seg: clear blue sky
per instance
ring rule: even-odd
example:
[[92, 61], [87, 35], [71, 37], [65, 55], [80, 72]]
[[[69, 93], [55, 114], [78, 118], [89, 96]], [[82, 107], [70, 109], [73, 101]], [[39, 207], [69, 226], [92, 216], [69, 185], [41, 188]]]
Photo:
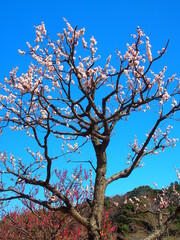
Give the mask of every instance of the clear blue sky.
[[[157, 70], [161, 70], [164, 65], [168, 65], [167, 76], [176, 73], [180, 77], [180, 13], [180, 1], [157, 0], [145, 1], [144, 0], [138, 1], [104, 0], [82, 1], [36, 0], [7, 0], [2, 0], [0, 10], [0, 29], [1, 33], [0, 42], [0, 81], [3, 81], [4, 75], [8, 75], [12, 67], [19, 66], [20, 70], [25, 68], [28, 64], [18, 53], [17, 48], [26, 49], [26, 41], [33, 42], [35, 37], [33, 25], [39, 25], [43, 19], [50, 36], [55, 36], [57, 32], [61, 31], [65, 26], [62, 19], [64, 17], [70, 22], [72, 26], [85, 27], [86, 31], [86, 39], [94, 35], [98, 43], [99, 52], [105, 59], [117, 49], [120, 50], [125, 50], [125, 44], [131, 40], [130, 35], [135, 32], [138, 25], [149, 35], [153, 53], [155, 54], [164, 47], [168, 39], [170, 39], [170, 43], [167, 54], [160, 61]], [[135, 171], [129, 178], [115, 182], [108, 187], [106, 194], [109, 195], [122, 194], [132, 189], [141, 185], [148, 185], [152, 186], [152, 182], [156, 182], [160, 187], [176, 180], [176, 174], [173, 166], [180, 167], [180, 142], [175, 149], [168, 149], [163, 154], [146, 158], [144, 167]], [[108, 176], [125, 166], [126, 158], [128, 151], [128, 143], [134, 140], [135, 133], [143, 141], [145, 135], [151, 127], [154, 118], [150, 115], [142, 119], [142, 114], [127, 122], [123, 122], [116, 130], [116, 134], [113, 138], [108, 150]], [[24, 145], [31, 144], [28, 139], [25, 143], [20, 136], [10, 135], [9, 133], [0, 138], [0, 151], [4, 148], [19, 154]], [[176, 123], [172, 135], [180, 138], [180, 123]], [[90, 148], [88, 152], [90, 159], [95, 160], [94, 154]]]

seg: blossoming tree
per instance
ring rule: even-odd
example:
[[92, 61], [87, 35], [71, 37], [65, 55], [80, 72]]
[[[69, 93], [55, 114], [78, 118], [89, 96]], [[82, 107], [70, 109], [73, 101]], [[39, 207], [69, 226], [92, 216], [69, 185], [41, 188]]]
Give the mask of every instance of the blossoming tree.
[[[135, 214], [142, 214], [143, 218], [146, 214], [149, 216], [148, 221], [150, 217], [151, 218], [153, 219], [153, 225], [152, 230], [144, 240], [148, 240], [163, 239], [163, 237], [168, 232], [170, 227], [175, 220], [176, 220], [179, 215], [180, 211], [180, 194], [175, 184], [171, 184], [171, 187], [165, 187], [167, 188], [162, 187], [162, 189], [158, 191], [155, 197], [152, 197], [152, 195], [148, 196], [148, 194], [145, 195], [141, 194], [140, 196], [127, 199], [128, 198], [125, 199], [124, 204], [130, 203], [134, 205], [135, 207]], [[178, 180], [180, 179], [180, 174], [178, 170], [176, 169]], [[157, 187], [157, 183], [154, 183], [155, 187]]]
[[[1, 152], [0, 158], [1, 162], [1, 182], [0, 187], [1, 201], [17, 199], [23, 199], [26, 203], [33, 202], [54, 211], [59, 211], [71, 215], [74, 219], [87, 228], [90, 239], [101, 239], [101, 234], [105, 190], [110, 183], [119, 179], [128, 177], [133, 171], [142, 164], [141, 159], [148, 154], [155, 154], [170, 146], [175, 146], [177, 139], [168, 138], [171, 126], [162, 125], [166, 120], [175, 116], [176, 112], [180, 110], [179, 93], [180, 80], [174, 75], [166, 79], [164, 75], [166, 67], [156, 74], [150, 68], [165, 54], [168, 44], [153, 58], [151, 51], [151, 47], [148, 36], [138, 27], [137, 34], [132, 35], [133, 43], [127, 45], [127, 51], [122, 55], [120, 51], [116, 51], [118, 62], [116, 69], [110, 64], [111, 54], [107, 59], [104, 67], [98, 65], [99, 55], [97, 57], [97, 42], [93, 36], [88, 44], [84, 37], [85, 29], [73, 28], [65, 19], [66, 27], [62, 33], [57, 33], [57, 40], [52, 40], [46, 30], [44, 23], [36, 27], [35, 47], [28, 43], [28, 52], [19, 50], [20, 55], [30, 55], [32, 61], [27, 72], [17, 75], [18, 67], [11, 70], [9, 78], [5, 77], [5, 83], [1, 83], [0, 106], [0, 116], [1, 134], [7, 126], [16, 131], [25, 131], [28, 137], [33, 138], [39, 148], [39, 152], [33, 152], [30, 148], [26, 149], [32, 158], [28, 160], [14, 157], [12, 153]], [[146, 136], [144, 142], [139, 144], [136, 136], [134, 143], [130, 144], [131, 152], [128, 156], [127, 167], [109, 177], [106, 177], [108, 159], [106, 153], [114, 128], [121, 120], [127, 120], [130, 115], [150, 109], [154, 108], [156, 115], [156, 120]], [[53, 163], [60, 155], [52, 156], [50, 152], [50, 141], [53, 137], [62, 143], [62, 154], [78, 152], [87, 142], [91, 142], [96, 155], [96, 166], [90, 163], [95, 175], [94, 188], [84, 189], [76, 171], [71, 179], [65, 181], [58, 169], [53, 169]], [[85, 196], [91, 208], [88, 216], [82, 216], [76, 207], [81, 196]], [[78, 195], [76, 203], [72, 202], [72, 194]], [[42, 193], [38, 199], [38, 191]], [[54, 183], [56, 176], [58, 183]], [[76, 53], [82, 52], [81, 56]]]

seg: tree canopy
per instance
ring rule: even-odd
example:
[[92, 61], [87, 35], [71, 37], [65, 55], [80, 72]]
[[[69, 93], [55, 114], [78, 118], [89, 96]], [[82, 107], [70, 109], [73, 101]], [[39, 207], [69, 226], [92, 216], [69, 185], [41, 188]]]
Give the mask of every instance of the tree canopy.
[[[166, 52], [169, 43], [168, 39], [166, 46], [153, 57], [149, 38], [138, 26], [136, 34], [132, 35], [133, 40], [132, 44], [127, 44], [127, 51], [123, 54], [117, 49], [116, 53], [117, 63], [115, 68], [111, 64], [111, 55], [107, 57], [105, 67], [97, 64], [101, 56], [97, 54], [97, 41], [93, 35], [89, 43], [84, 39], [85, 28], [80, 29], [72, 27], [65, 18], [66, 27], [62, 33], [57, 33], [57, 39], [53, 40], [47, 32], [44, 23], [36, 27], [36, 35], [34, 47], [27, 41], [28, 51], [19, 50], [20, 55], [30, 55], [31, 62], [26, 73], [18, 74], [18, 67], [11, 70], [10, 77], [4, 77], [4, 83], [0, 83], [1, 92], [0, 97], [0, 125], [2, 134], [4, 128], [8, 127], [13, 131], [24, 131], [28, 137], [33, 138], [39, 150], [35, 152], [29, 147], [25, 149], [31, 157], [30, 159], [16, 158], [13, 153], [1, 152], [0, 156], [1, 164], [1, 182], [0, 187], [1, 201], [20, 199], [27, 205], [34, 203], [54, 211], [60, 211], [70, 215], [77, 221], [88, 229], [89, 239], [100, 239], [104, 206], [104, 196], [106, 188], [110, 183], [119, 179], [128, 177], [136, 168], [142, 166], [142, 157], [149, 155], [157, 154], [170, 146], [174, 147], [178, 139], [168, 136], [172, 126], [165, 123], [170, 119], [175, 118], [177, 113], [180, 109], [179, 95], [180, 91], [180, 80], [174, 75], [168, 78], [165, 77], [166, 65], [160, 72], [156, 73], [151, 70], [152, 65], [156, 64]], [[135, 135], [134, 143], [130, 143], [130, 152], [127, 158], [127, 167], [121, 171], [117, 165], [117, 172], [110, 177], [106, 177], [108, 160], [106, 152], [115, 126], [121, 121], [128, 120], [130, 115], [148, 111], [151, 107], [155, 113], [156, 120], [148, 133], [144, 142], [140, 143]], [[88, 159], [92, 169], [88, 172], [81, 167], [74, 170], [71, 177], [61, 169], [60, 157], [65, 156], [70, 153], [79, 152], [87, 142], [91, 142], [96, 156], [96, 166]], [[88, 201], [91, 209], [88, 217], [81, 215], [76, 208], [80, 201]], [[56, 138], [60, 145], [56, 155], [52, 156], [49, 146], [52, 138]], [[89, 175], [90, 185], [84, 188], [83, 182], [87, 180]], [[92, 170], [96, 181], [92, 185]], [[57, 159], [56, 168], [52, 166]]]

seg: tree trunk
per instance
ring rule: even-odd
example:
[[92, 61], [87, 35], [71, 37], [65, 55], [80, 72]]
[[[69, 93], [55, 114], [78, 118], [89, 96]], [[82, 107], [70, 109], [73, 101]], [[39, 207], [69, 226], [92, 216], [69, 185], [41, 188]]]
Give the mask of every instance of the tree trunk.
[[93, 203], [92, 210], [89, 223], [90, 223], [89, 228], [89, 240], [98, 240], [102, 239], [101, 234], [102, 224], [102, 220], [104, 209], [104, 198], [106, 186], [106, 176], [107, 162], [107, 158], [105, 150], [101, 150], [103, 149], [99, 146], [95, 148], [96, 153], [97, 161], [96, 177], [95, 181], [94, 198]]
[[88, 235], [89, 233], [88, 240], [100, 240], [101, 238], [101, 237], [98, 231], [95, 230], [93, 231], [94, 230], [90, 231], [89, 231]]

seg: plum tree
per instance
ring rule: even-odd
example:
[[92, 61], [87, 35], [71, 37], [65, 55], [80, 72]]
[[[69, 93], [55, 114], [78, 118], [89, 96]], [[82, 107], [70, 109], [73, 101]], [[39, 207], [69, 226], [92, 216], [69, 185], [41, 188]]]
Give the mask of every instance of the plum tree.
[[[105, 190], [110, 183], [119, 179], [128, 177], [132, 171], [141, 165], [143, 156], [156, 154], [170, 146], [174, 147], [178, 139], [169, 137], [170, 125], [164, 124], [180, 110], [179, 92], [180, 80], [174, 75], [165, 79], [166, 66], [157, 74], [150, 69], [166, 52], [169, 40], [164, 48], [153, 58], [149, 37], [137, 26], [137, 33], [132, 35], [133, 43], [127, 45], [127, 51], [122, 55], [120, 51], [116, 51], [118, 63], [116, 68], [111, 65], [111, 54], [107, 59], [104, 67], [97, 65], [101, 55], [97, 55], [97, 40], [92, 36], [89, 44], [84, 37], [85, 29], [73, 28], [65, 18], [66, 27], [62, 33], [57, 33], [57, 39], [52, 40], [46, 30], [44, 22], [36, 28], [35, 47], [27, 41], [28, 51], [18, 50], [21, 55], [30, 55], [31, 62], [26, 73], [18, 74], [18, 66], [10, 71], [10, 77], [5, 77], [4, 83], [0, 83], [1, 92], [0, 97], [0, 118], [1, 134], [8, 125], [12, 131], [24, 131], [28, 137], [33, 138], [39, 149], [35, 153], [30, 147], [25, 150], [32, 156], [28, 161], [22, 158], [16, 158], [13, 154], [2, 151], [0, 155], [1, 167], [1, 181], [0, 185], [1, 201], [21, 199], [27, 204], [31, 202], [54, 211], [60, 211], [71, 216], [88, 230], [89, 239], [101, 239], [101, 233]], [[156, 120], [149, 131], [143, 143], [139, 144], [137, 137], [130, 145], [131, 151], [128, 156], [127, 167], [106, 178], [107, 168], [107, 149], [115, 126], [121, 121], [127, 120], [130, 115], [146, 112], [151, 108], [155, 111]], [[72, 177], [68, 177], [66, 172], [62, 173], [59, 169], [59, 164], [54, 169], [53, 164], [60, 156], [72, 153], [78, 153], [87, 142], [91, 142], [96, 156], [96, 166], [88, 159], [95, 176], [94, 186], [84, 187], [82, 183], [87, 177], [79, 178], [77, 169]], [[82, 216], [76, 207], [81, 199], [87, 199], [91, 209], [88, 216]], [[57, 155], [52, 156], [50, 149], [50, 142], [53, 137], [61, 143], [61, 149], [57, 149]], [[71, 200], [74, 195], [78, 196], [75, 203]], [[42, 192], [39, 199], [37, 192]]]

